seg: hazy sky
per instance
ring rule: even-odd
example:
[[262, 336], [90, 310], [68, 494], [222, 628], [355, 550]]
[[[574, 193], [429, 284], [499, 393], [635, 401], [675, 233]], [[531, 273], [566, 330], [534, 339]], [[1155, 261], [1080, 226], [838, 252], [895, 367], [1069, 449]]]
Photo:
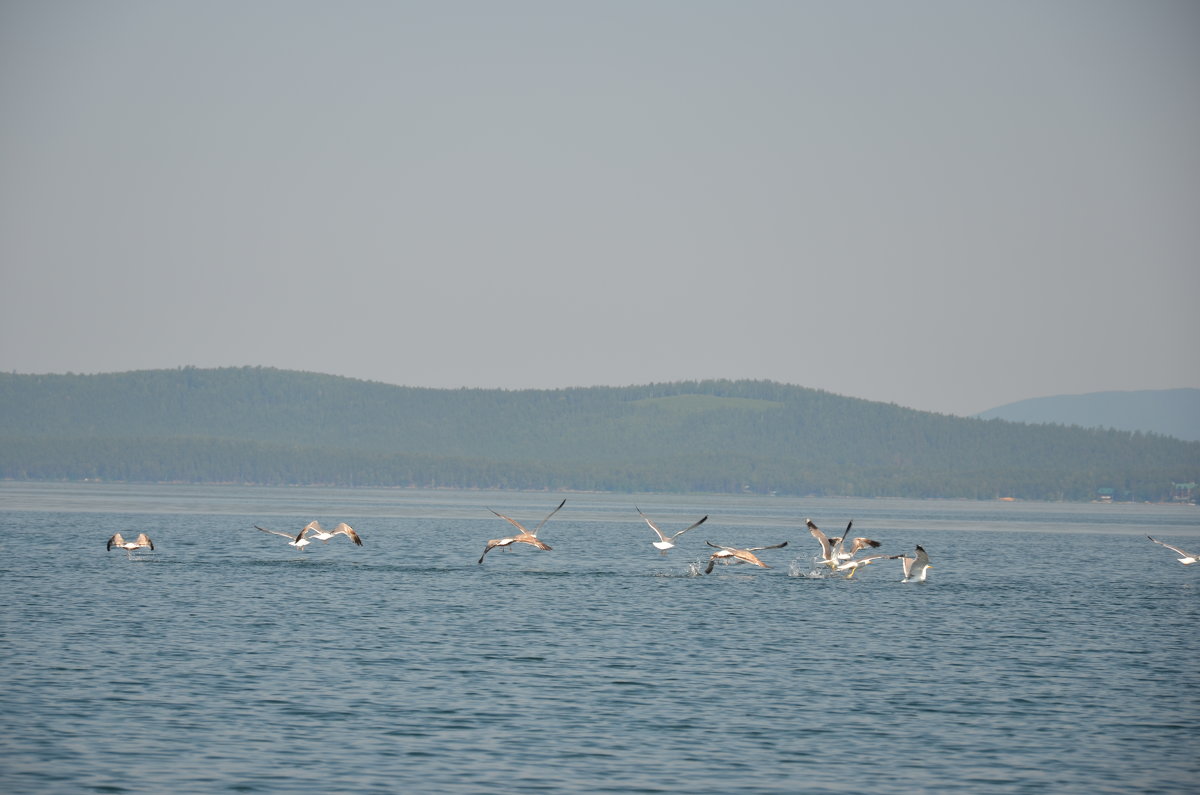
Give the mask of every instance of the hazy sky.
[[414, 386], [544, 388], [719, 378], [764, 378], [932, 411], [969, 414], [1023, 398], [1092, 391], [1200, 386], [1200, 2], [1069, 0], [913, 2], [609, 2], [0, 1], [0, 370], [27, 373], [255, 365], [314, 371]]

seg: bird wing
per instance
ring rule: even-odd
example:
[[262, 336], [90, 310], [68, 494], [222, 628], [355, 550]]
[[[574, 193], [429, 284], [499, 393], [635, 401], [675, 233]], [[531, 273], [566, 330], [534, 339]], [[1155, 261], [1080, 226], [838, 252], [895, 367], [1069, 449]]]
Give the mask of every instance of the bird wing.
[[529, 534], [528, 530], [525, 527], [515, 520], [494, 510], [489, 508], [490, 511], [499, 517], [507, 521], [513, 525], [524, 534]]
[[347, 524], [343, 522], [337, 525], [332, 532], [333, 535], [342, 534], [346, 535], [356, 546], [361, 546], [364, 544], [358, 534]]
[[528, 535], [514, 539], [515, 542], [525, 543], [531, 545], [540, 550], [547, 551], [553, 549], [549, 545], [532, 535]]
[[[516, 541], [516, 537], [505, 537], [507, 538], [493, 539], [488, 541], [482, 554], [478, 562], [481, 564], [488, 553], [491, 549], [511, 544]], [[533, 538], [532, 537], [525, 534], [528, 537]]]
[[833, 553], [833, 542], [810, 520], [806, 519], [806, 525], [812, 535], [821, 545], [824, 559], [832, 558]]
[[[733, 551], [733, 556], [738, 560], [764, 568], [772, 568], [764, 563], [755, 556], [750, 549], [738, 549]], [[752, 548], [754, 549], [775, 548], [777, 547], [764, 547], [762, 548]]]
[[289, 533], [285, 533], [277, 531], [267, 529], [257, 525], [254, 525], [255, 528], [260, 530], [264, 532], [273, 534], [290, 539], [294, 539], [298, 540], [298, 538]]
[[709, 517], [706, 515], [686, 528], [677, 532], [670, 537], [670, 541], [678, 537], [684, 533], [699, 526], [705, 522]]
[[857, 537], [852, 540], [850, 553], [853, 554], [868, 547], [877, 548], [881, 546], [881, 542], [876, 541], [865, 537]]
[[154, 545], [150, 539], [145, 533], [141, 533], [136, 540], [136, 542], [139, 546], [143, 546], [148, 547], [152, 550], [154, 549]]
[[313, 520], [303, 528], [302, 533], [306, 533], [310, 532], [317, 533], [321, 533], [325, 532], [318, 520]]
[[120, 533], [115, 533], [108, 541], [106, 545], [106, 551], [110, 550], [115, 546], [121, 547], [125, 543], [123, 538]]
[[551, 517], [561, 509], [565, 505], [566, 499], [564, 498], [560, 504], [543, 519], [530, 535], [535, 536]]
[[710, 541], [705, 540], [705, 543], [710, 546], [719, 549], [724, 550], [728, 552], [732, 552], [735, 548], [715, 544]]
[[780, 544], [760, 547], [748, 548], [744, 551], [752, 552], [764, 550], [769, 549], [773, 549], [780, 548], [788, 546], [788, 542], [786, 541]]
[[831, 537], [830, 540], [833, 555], [828, 557], [840, 558], [846, 555], [844, 547], [846, 538], [852, 526], [853, 522], [852, 519], [847, 525], [843, 532], [840, 536], [835, 538]]
[[1147, 536], [1148, 539], [1157, 544], [1165, 547], [1185, 557], [1195, 557], [1190, 553], [1179, 548], [1154, 539], [1153, 537]]

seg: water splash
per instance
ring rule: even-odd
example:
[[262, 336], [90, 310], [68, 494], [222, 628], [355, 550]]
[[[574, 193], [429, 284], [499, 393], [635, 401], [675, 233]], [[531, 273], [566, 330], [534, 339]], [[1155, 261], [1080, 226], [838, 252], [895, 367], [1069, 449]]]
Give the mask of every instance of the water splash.
[[798, 578], [819, 579], [827, 579], [832, 572], [828, 567], [821, 565], [819, 557], [815, 557], [810, 560], [806, 561], [799, 559], [793, 560], [789, 566], [789, 576]]

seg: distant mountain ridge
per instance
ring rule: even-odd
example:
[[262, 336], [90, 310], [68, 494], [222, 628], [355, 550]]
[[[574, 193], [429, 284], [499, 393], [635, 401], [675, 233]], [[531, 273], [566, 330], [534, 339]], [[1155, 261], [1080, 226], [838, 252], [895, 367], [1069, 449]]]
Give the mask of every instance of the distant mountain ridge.
[[1200, 389], [1183, 388], [1161, 390], [1115, 391], [1033, 398], [1004, 405], [978, 414], [977, 418], [1029, 423], [1048, 423], [1087, 428], [1104, 428], [1160, 434], [1188, 441], [1200, 441]]
[[14, 479], [161, 481], [490, 488], [972, 498], [1092, 499], [1101, 488], [1120, 498], [1162, 500], [1177, 495], [1173, 483], [1200, 481], [1200, 443], [1122, 431], [1038, 426], [929, 413], [776, 382], [719, 380], [550, 390], [436, 389], [405, 387], [320, 374], [255, 367], [207, 369], [187, 368], [90, 375], [28, 375], [0, 373], [0, 477]]

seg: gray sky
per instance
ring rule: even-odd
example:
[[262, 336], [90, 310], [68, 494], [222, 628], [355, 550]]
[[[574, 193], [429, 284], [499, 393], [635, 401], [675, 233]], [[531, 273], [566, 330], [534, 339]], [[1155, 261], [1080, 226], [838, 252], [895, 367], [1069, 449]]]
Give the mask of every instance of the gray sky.
[[1187, 0], [952, 2], [169, 2], [0, 1], [0, 371], [103, 372], [165, 367], [265, 365], [426, 387], [548, 388], [718, 378], [769, 379], [932, 411], [969, 414], [1028, 397], [1108, 390], [1200, 386], [1196, 303], [1200, 274], [1200, 4]]

